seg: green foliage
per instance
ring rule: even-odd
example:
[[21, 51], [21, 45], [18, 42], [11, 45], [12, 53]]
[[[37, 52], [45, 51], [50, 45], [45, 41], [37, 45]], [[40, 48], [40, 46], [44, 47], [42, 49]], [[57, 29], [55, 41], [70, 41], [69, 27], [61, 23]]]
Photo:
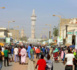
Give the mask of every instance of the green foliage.
[[57, 27], [54, 27], [53, 30], [53, 34], [54, 36], [58, 36], [59, 32]]

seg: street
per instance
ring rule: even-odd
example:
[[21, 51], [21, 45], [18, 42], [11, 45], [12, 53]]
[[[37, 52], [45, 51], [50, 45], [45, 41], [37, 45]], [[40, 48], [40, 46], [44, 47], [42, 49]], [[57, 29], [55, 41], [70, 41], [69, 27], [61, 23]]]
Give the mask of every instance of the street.
[[[31, 60], [30, 62], [28, 58], [27, 57], [26, 64], [25, 65], [21, 65], [17, 62], [18, 63], [12, 62], [11, 61], [10, 66], [6, 67], [5, 68], [3, 65], [2, 70], [31, 70], [35, 69], [35, 66], [37, 62], [37, 61], [38, 60], [34, 59], [33, 65]], [[60, 70], [64, 70], [64, 65], [61, 63], [57, 63], [53, 62], [53, 70], [57, 70], [55, 69]], [[33, 68], [33, 66], [34, 66], [34, 67]], [[37, 70], [37, 69], [36, 68], [36, 70]]]
[[53, 70], [64, 70], [64, 66], [65, 67], [62, 63], [53, 63]]
[[3, 64], [2, 70], [27, 70], [28, 66], [28, 57], [25, 64], [26, 65], [21, 65], [17, 62], [18, 63], [12, 62], [11, 61], [10, 66], [6, 67], [5, 68]]

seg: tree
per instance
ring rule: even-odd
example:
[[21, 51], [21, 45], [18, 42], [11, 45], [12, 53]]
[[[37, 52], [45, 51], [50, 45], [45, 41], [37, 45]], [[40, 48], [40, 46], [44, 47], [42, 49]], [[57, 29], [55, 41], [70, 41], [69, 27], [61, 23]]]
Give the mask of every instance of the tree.
[[53, 34], [54, 36], [58, 36], [59, 33], [58, 28], [59, 27], [54, 27], [53, 30]]

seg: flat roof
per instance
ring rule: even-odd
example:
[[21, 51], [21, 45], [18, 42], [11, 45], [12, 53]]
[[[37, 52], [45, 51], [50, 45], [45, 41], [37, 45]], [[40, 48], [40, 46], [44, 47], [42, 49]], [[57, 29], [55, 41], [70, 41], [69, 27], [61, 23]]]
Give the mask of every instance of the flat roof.
[[0, 30], [9, 30], [6, 28], [0, 28]]

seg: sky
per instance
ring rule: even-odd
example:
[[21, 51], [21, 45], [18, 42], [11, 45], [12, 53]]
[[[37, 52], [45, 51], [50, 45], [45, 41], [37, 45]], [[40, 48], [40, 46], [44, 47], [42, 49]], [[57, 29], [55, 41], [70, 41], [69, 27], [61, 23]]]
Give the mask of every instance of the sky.
[[35, 27], [36, 31], [35, 32], [36, 38], [38, 38], [43, 34], [47, 35], [48, 37], [48, 31], [50, 30], [49, 26], [44, 25], [47, 24], [51, 24], [52, 26], [52, 30], [50, 31], [53, 31], [53, 27], [55, 26], [59, 26], [58, 25], [60, 21], [61, 20], [57, 17], [53, 17], [52, 15], [54, 14], [57, 15], [61, 15], [62, 18], [77, 18], [77, 0], [0, 0], [0, 7], [3, 7], [4, 5], [5, 9], [0, 9], [0, 27], [4, 27], [8, 28], [8, 21], [12, 21], [14, 20], [15, 22], [9, 24], [10, 28], [15, 28], [13, 27], [19, 26], [19, 28], [16, 28], [20, 30], [23, 28], [27, 37], [30, 37], [31, 35], [31, 17], [33, 9], [35, 9], [35, 13], [37, 17], [36, 21], [36, 25]]

